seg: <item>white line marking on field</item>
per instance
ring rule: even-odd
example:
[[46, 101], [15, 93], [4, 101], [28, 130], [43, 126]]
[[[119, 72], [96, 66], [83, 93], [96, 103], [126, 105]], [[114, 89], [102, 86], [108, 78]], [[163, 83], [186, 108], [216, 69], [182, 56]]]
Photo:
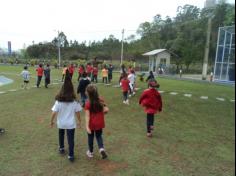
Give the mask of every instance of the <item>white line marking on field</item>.
[[12, 92], [18, 91], [16, 89], [12, 89], [7, 91]]
[[170, 92], [171, 95], [177, 95], [179, 93], [175, 92]]
[[55, 83], [51, 83], [55, 85], [60, 84], [55, 82], [53, 82]]
[[118, 88], [121, 86], [119, 85], [115, 85], [112, 87]]
[[222, 98], [217, 97], [216, 99], [220, 101], [226, 101], [224, 100], [226, 99]]
[[166, 91], [159, 91], [159, 93], [164, 93]]
[[140, 89], [141, 88], [135, 88], [136, 91]]
[[231, 99], [230, 102], [235, 102], [235, 100], [233, 99]]
[[202, 96], [199, 98], [204, 99], [208, 99], [208, 96]]
[[184, 94], [185, 97], [192, 97], [192, 94]]
[[3, 91], [1, 92], [0, 93], [1, 94], [7, 93]]

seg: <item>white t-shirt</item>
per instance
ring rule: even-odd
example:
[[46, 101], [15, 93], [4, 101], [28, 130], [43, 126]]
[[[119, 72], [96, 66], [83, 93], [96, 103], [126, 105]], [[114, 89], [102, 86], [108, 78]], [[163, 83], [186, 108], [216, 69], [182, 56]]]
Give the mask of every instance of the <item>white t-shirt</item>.
[[30, 77], [30, 74], [28, 70], [23, 70], [21, 73], [22, 76], [24, 81], [29, 81]]
[[53, 107], [52, 106], [52, 111], [58, 113], [57, 116], [57, 124], [58, 128], [63, 129], [72, 129], [76, 128], [76, 123], [75, 114], [76, 112], [80, 112], [82, 109], [81, 105], [77, 102], [76, 101], [72, 102], [62, 102], [56, 101]]
[[133, 85], [135, 81], [135, 75], [131, 73], [131, 74], [128, 75], [128, 80], [131, 82], [129, 83]]

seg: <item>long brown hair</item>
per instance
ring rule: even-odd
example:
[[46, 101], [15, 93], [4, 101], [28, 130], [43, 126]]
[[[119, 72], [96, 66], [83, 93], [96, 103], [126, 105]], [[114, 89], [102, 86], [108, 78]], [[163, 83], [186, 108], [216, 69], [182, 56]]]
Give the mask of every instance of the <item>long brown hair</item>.
[[56, 96], [55, 98], [57, 101], [64, 102], [74, 102], [72, 101], [76, 100], [76, 96], [74, 91], [74, 87], [72, 82], [71, 79], [68, 69], [67, 68], [66, 72], [64, 84], [62, 86], [59, 92]]
[[99, 93], [98, 95], [97, 87], [95, 85], [91, 84], [89, 84], [86, 89], [86, 91], [88, 95], [90, 103], [90, 112], [94, 113], [101, 112], [103, 111], [103, 107], [104, 105], [99, 98]]

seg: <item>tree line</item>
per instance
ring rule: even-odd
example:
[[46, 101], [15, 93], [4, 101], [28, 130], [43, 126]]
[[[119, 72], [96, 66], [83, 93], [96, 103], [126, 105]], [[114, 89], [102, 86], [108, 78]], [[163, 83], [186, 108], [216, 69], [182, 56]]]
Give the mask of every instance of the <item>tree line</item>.
[[[124, 42], [124, 60], [142, 60], [143, 58], [142, 54], [151, 50], [164, 48], [174, 53], [172, 61], [178, 66], [183, 65], [188, 69], [191, 64], [202, 63], [204, 54], [204, 50], [206, 39], [207, 21], [209, 17], [212, 17], [212, 27], [210, 43], [209, 63], [210, 65], [214, 62], [217, 42], [218, 28], [224, 26], [234, 25], [235, 17], [235, 5], [226, 3], [225, 1], [222, 1], [213, 8], [205, 8], [201, 9], [195, 6], [187, 4], [183, 6], [178, 7], [176, 16], [172, 18], [168, 17], [163, 18], [158, 13], [151, 22], [144, 22], [140, 24], [136, 32], [136, 35], [130, 35]], [[50, 42], [29, 45], [25, 50], [22, 50], [22, 54], [25, 58], [50, 59], [56, 59], [58, 56], [58, 45], [60, 42], [61, 56], [63, 59], [72, 61], [80, 59], [85, 60], [90, 60], [95, 57], [99, 59], [112, 61], [120, 59], [121, 47], [121, 41], [117, 39], [112, 35], [100, 41], [84, 42], [80, 43], [75, 40], [68, 41], [66, 35], [62, 31]], [[138, 39], [137, 36], [141, 36]]]

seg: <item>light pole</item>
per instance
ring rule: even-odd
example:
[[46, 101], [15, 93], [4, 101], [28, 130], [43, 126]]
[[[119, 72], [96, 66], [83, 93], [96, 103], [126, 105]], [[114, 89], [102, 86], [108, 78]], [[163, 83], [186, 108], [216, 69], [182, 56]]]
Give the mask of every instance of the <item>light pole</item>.
[[58, 53], [58, 68], [60, 68], [61, 64], [61, 54], [60, 47], [61, 43], [60, 36], [60, 32], [56, 30], [53, 31], [56, 31], [58, 34], [57, 39]]
[[121, 50], [121, 66], [123, 62], [123, 46], [124, 32], [124, 28], [122, 31], [122, 37]]

